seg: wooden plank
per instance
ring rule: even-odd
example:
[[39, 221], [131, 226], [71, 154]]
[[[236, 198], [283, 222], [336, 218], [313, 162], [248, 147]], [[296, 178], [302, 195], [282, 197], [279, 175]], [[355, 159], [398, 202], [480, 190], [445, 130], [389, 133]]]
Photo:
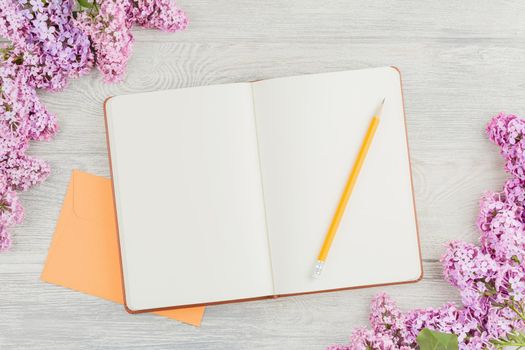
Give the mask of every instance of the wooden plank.
[[381, 38], [387, 41], [392, 38], [462, 38], [470, 39], [483, 38], [522, 38], [525, 31], [525, 26], [520, 15], [525, 9], [525, 3], [517, 1], [499, 0], [484, 2], [469, 0], [454, 3], [426, 0], [416, 2], [407, 0], [387, 2], [379, 0], [355, 1], [335, 0], [325, 4], [315, 0], [280, 0], [269, 2], [258, 2], [251, 0], [239, 0], [235, 1], [219, 0], [211, 2], [204, 0], [177, 0], [180, 7], [185, 10], [190, 19], [190, 30], [175, 35], [151, 30], [137, 30], [136, 37], [138, 41], [223, 43], [246, 42], [260, 42], [315, 43], [330, 42], [336, 44], [347, 43], [356, 38]]
[[[353, 327], [367, 324], [368, 303], [373, 295], [384, 290], [393, 295], [403, 309], [438, 305], [449, 300], [458, 300], [457, 292], [442, 280], [439, 259], [445, 242], [454, 239], [474, 241], [479, 237], [474, 226], [479, 197], [484, 190], [501, 188], [505, 177], [502, 160], [483, 134], [483, 129], [490, 116], [500, 111], [525, 113], [521, 98], [525, 92], [524, 42], [525, 23], [519, 19], [525, 3], [516, 1], [476, 2], [469, 0], [453, 4], [431, 1], [332, 1], [324, 4], [311, 0], [273, 1], [178, 1], [193, 20], [190, 29], [184, 33], [168, 34], [145, 30], [136, 30], [137, 40], [125, 82], [117, 85], [104, 85], [97, 71], [73, 82], [60, 94], [41, 93], [45, 104], [59, 116], [61, 131], [53, 142], [35, 142], [29, 152], [49, 161], [53, 169], [51, 177], [42, 185], [22, 195], [26, 211], [26, 222], [13, 230], [15, 244], [12, 252], [0, 255], [0, 349], [143, 349], [287, 348], [318, 349], [331, 343], [344, 342]], [[105, 176], [109, 175], [101, 103], [107, 96], [133, 92], [242, 81], [300, 74], [363, 68], [394, 64], [402, 70], [417, 203], [426, 276], [420, 284], [287, 298], [278, 300], [209, 307], [201, 329], [158, 317], [126, 315], [120, 306], [38, 281], [71, 171], [76, 168]]]
[[405, 310], [416, 307], [438, 306], [447, 301], [457, 298], [453, 290], [440, 280], [440, 266], [436, 263], [426, 263], [427, 278], [419, 284], [291, 297], [274, 300], [216, 306], [207, 308], [203, 325], [200, 329], [153, 315], [130, 315], [119, 305], [38, 281], [40, 264], [25, 265], [31, 272], [5, 271], [6, 267], [16, 264], [0, 264], [3, 272], [0, 276], [0, 290], [2, 294], [0, 321], [0, 344], [3, 348], [68, 349], [72, 347], [82, 349], [135, 349], [144, 348], [151, 349], [182, 348], [215, 349], [219, 348], [236, 349], [246, 348], [269, 349], [283, 348], [319, 349], [332, 343], [345, 342], [352, 328], [366, 325], [369, 303], [372, 296], [381, 291], [387, 291], [397, 300], [401, 308]]

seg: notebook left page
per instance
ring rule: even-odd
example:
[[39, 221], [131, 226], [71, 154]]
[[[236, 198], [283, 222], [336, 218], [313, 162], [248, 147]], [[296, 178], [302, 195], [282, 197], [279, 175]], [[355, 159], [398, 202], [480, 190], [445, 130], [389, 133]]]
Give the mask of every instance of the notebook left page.
[[260, 297], [273, 294], [272, 276], [266, 231], [251, 88], [249, 84], [229, 84], [113, 97], [106, 102], [106, 114], [122, 261], [126, 304], [132, 311]]

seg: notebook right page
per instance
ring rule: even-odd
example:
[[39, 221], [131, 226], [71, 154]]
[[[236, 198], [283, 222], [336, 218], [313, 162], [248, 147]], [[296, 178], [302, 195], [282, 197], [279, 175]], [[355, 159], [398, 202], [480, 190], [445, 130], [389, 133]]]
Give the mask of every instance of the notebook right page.
[[[254, 83], [253, 87], [263, 187], [274, 280], [276, 293], [281, 295], [380, 284], [416, 281], [422, 274], [416, 219], [412, 189], [400, 77], [399, 72], [391, 67], [273, 79]], [[342, 220], [321, 277], [315, 280], [311, 277], [319, 251], [372, 116], [384, 97], [385, 103], [382, 118]]]

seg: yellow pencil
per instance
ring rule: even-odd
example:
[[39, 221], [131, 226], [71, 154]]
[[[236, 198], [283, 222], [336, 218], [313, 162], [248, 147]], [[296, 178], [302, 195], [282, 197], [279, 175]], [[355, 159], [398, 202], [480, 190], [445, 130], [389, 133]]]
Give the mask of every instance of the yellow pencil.
[[375, 114], [372, 118], [358, 154], [348, 179], [337, 208], [325, 237], [323, 244], [317, 259], [313, 276], [315, 278], [319, 277], [322, 271], [331, 246], [339, 226], [341, 219], [343, 215], [359, 174], [362, 167], [378, 126], [382, 112], [385, 99], [383, 99], [380, 106]]

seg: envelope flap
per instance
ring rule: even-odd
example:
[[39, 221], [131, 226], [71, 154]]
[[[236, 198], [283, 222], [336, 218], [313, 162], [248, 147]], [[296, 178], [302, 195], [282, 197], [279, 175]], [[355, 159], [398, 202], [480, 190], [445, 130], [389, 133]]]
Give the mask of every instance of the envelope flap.
[[105, 220], [114, 218], [114, 208], [111, 184], [111, 180], [76, 170], [73, 173], [73, 210], [76, 216], [82, 219], [91, 220]]

